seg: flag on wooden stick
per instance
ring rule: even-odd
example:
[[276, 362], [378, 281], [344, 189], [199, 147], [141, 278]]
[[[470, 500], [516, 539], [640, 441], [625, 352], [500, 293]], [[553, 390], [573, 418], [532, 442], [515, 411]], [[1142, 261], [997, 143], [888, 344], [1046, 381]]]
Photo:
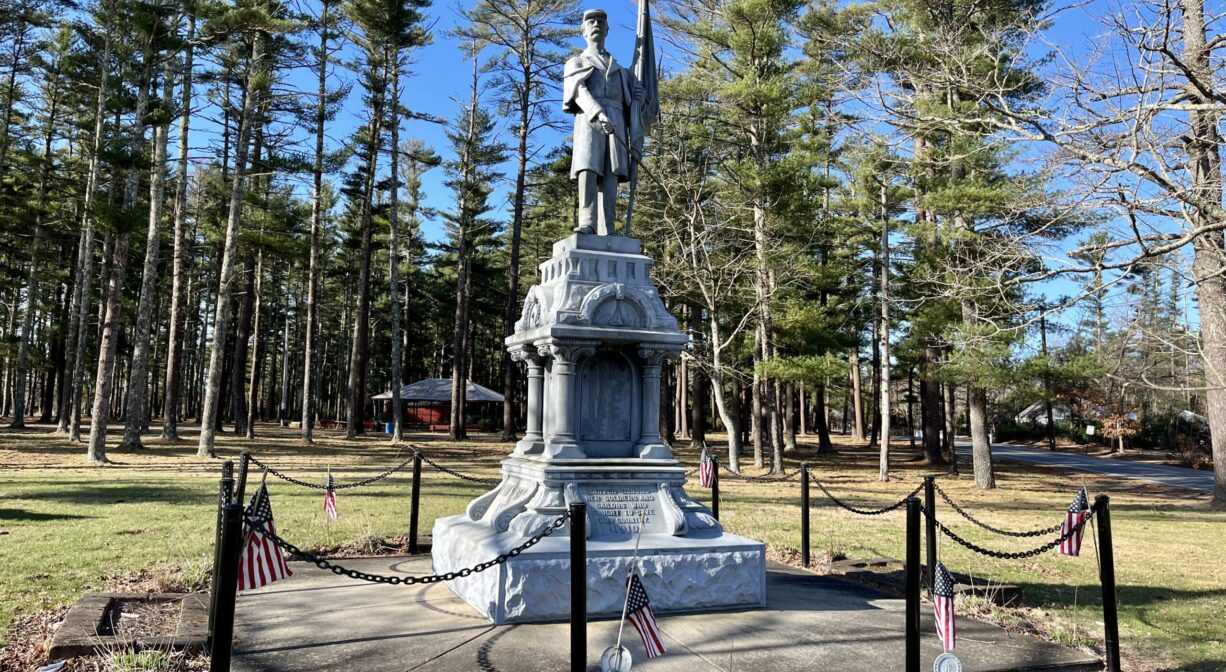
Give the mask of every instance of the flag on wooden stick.
[[708, 489], [713, 487], [715, 473], [715, 464], [705, 448], [701, 452], [699, 471], [700, 486]]
[[648, 596], [637, 574], [632, 574], [628, 580], [629, 588], [626, 611], [627, 618], [639, 633], [646, 651], [648, 658], [657, 657], [667, 652], [663, 642], [663, 634], [660, 630], [655, 620]]
[[335, 482], [329, 470], [327, 480], [324, 501], [324, 509], [329, 518], [333, 520], [338, 518], [336, 503]]
[[262, 484], [255, 493], [245, 513], [248, 525], [239, 562], [238, 587], [239, 591], [256, 589], [292, 575], [280, 550], [268, 535], [275, 535], [273, 516], [266, 487]]
[[954, 585], [952, 577], [942, 563], [936, 562], [933, 591], [934, 615], [937, 633], [946, 652], [955, 649], [956, 636], [954, 598], [955, 600]]
[[1084, 534], [1085, 526], [1082, 521], [1089, 516], [1089, 509], [1086, 491], [1083, 487], [1077, 494], [1065, 514], [1064, 521], [1061, 528], [1061, 535], [1064, 539], [1060, 544], [1060, 553], [1066, 555], [1079, 556]]

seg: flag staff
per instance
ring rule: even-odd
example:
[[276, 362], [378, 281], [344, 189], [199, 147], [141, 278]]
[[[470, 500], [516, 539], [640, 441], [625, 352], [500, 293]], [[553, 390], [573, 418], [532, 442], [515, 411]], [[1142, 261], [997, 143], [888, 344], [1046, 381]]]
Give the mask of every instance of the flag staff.
[[632, 236], [632, 221], [640, 165], [642, 158], [645, 137], [659, 116], [658, 73], [654, 50], [654, 39], [651, 26], [649, 0], [639, 0], [636, 30], [636, 43], [631, 68], [635, 79], [643, 88], [642, 100], [636, 98], [630, 106], [629, 133], [630, 148], [629, 188], [623, 235]]
[[621, 657], [624, 650], [621, 643], [628, 606], [631, 583], [631, 578], [635, 573], [642, 532], [645, 525], [645, 512], [641, 512], [635, 542], [634, 553], [630, 565], [626, 585], [626, 590], [616, 643], [612, 654], [613, 670], [621, 670]]

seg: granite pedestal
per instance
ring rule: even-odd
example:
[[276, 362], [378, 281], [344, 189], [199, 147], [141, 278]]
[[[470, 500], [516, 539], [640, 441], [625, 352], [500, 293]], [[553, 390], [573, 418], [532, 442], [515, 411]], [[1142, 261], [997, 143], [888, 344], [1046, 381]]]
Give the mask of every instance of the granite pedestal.
[[[726, 533], [707, 508], [684, 493], [685, 472], [659, 434], [661, 363], [677, 356], [689, 342], [665, 308], [648, 274], [653, 260], [641, 254], [638, 240], [624, 237], [577, 234], [555, 243], [552, 258], [540, 265], [541, 283], [530, 289], [515, 333], [505, 341], [514, 358], [527, 364], [527, 432], [504, 463], [500, 485], [472, 501], [462, 515], [439, 519], [433, 528], [433, 564], [436, 572], [453, 571], [483, 562], [517, 546], [552, 523], [573, 501], [588, 503], [589, 613], [595, 616], [620, 614], [626, 576], [633, 562], [635, 535], [642, 528], [637, 567], [656, 611], [669, 612], [765, 606], [765, 555], [763, 543]], [[447, 583], [459, 596], [496, 624], [562, 619], [567, 616], [568, 580], [567, 526], [531, 549], [490, 570]]]

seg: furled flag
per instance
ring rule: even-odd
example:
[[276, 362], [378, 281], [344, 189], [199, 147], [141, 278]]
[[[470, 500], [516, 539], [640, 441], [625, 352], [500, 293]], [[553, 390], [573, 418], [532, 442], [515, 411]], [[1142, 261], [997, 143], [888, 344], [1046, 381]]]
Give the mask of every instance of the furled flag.
[[700, 486], [704, 488], [712, 488], [715, 476], [715, 464], [705, 447], [701, 454], [699, 468], [699, 474]]
[[1060, 544], [1060, 553], [1066, 555], [1079, 556], [1084, 534], [1085, 527], [1081, 522], [1089, 516], [1088, 498], [1084, 487], [1077, 494], [1066, 512], [1061, 529], [1063, 540]]
[[329, 470], [327, 480], [324, 501], [324, 509], [329, 518], [334, 520], [337, 519], [336, 497], [335, 490], [335, 482]]
[[632, 574], [628, 580], [629, 584], [626, 611], [628, 618], [640, 635], [648, 658], [655, 658], [667, 652], [663, 642], [663, 634], [658, 627], [651, 608], [648, 596], [637, 574]]
[[942, 563], [936, 562], [933, 593], [934, 614], [937, 633], [946, 652], [955, 649], [956, 637], [954, 597], [954, 583], [952, 577]]
[[249, 522], [239, 563], [238, 591], [256, 589], [292, 575], [280, 550], [265, 533], [276, 535], [273, 517], [266, 486], [261, 485], [254, 495], [245, 515]]

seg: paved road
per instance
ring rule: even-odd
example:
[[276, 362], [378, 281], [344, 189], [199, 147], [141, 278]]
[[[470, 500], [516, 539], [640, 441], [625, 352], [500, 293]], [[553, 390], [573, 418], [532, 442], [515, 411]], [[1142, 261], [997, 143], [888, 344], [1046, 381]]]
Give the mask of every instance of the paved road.
[[[1102, 474], [1122, 479], [1138, 480], [1158, 484], [1182, 488], [1205, 493], [1212, 493], [1214, 485], [1212, 472], [1185, 468], [1084, 455], [999, 443], [993, 445], [993, 457], [1011, 461], [1032, 463]], [[964, 453], [969, 458], [971, 444], [958, 442], [960, 458]]]

